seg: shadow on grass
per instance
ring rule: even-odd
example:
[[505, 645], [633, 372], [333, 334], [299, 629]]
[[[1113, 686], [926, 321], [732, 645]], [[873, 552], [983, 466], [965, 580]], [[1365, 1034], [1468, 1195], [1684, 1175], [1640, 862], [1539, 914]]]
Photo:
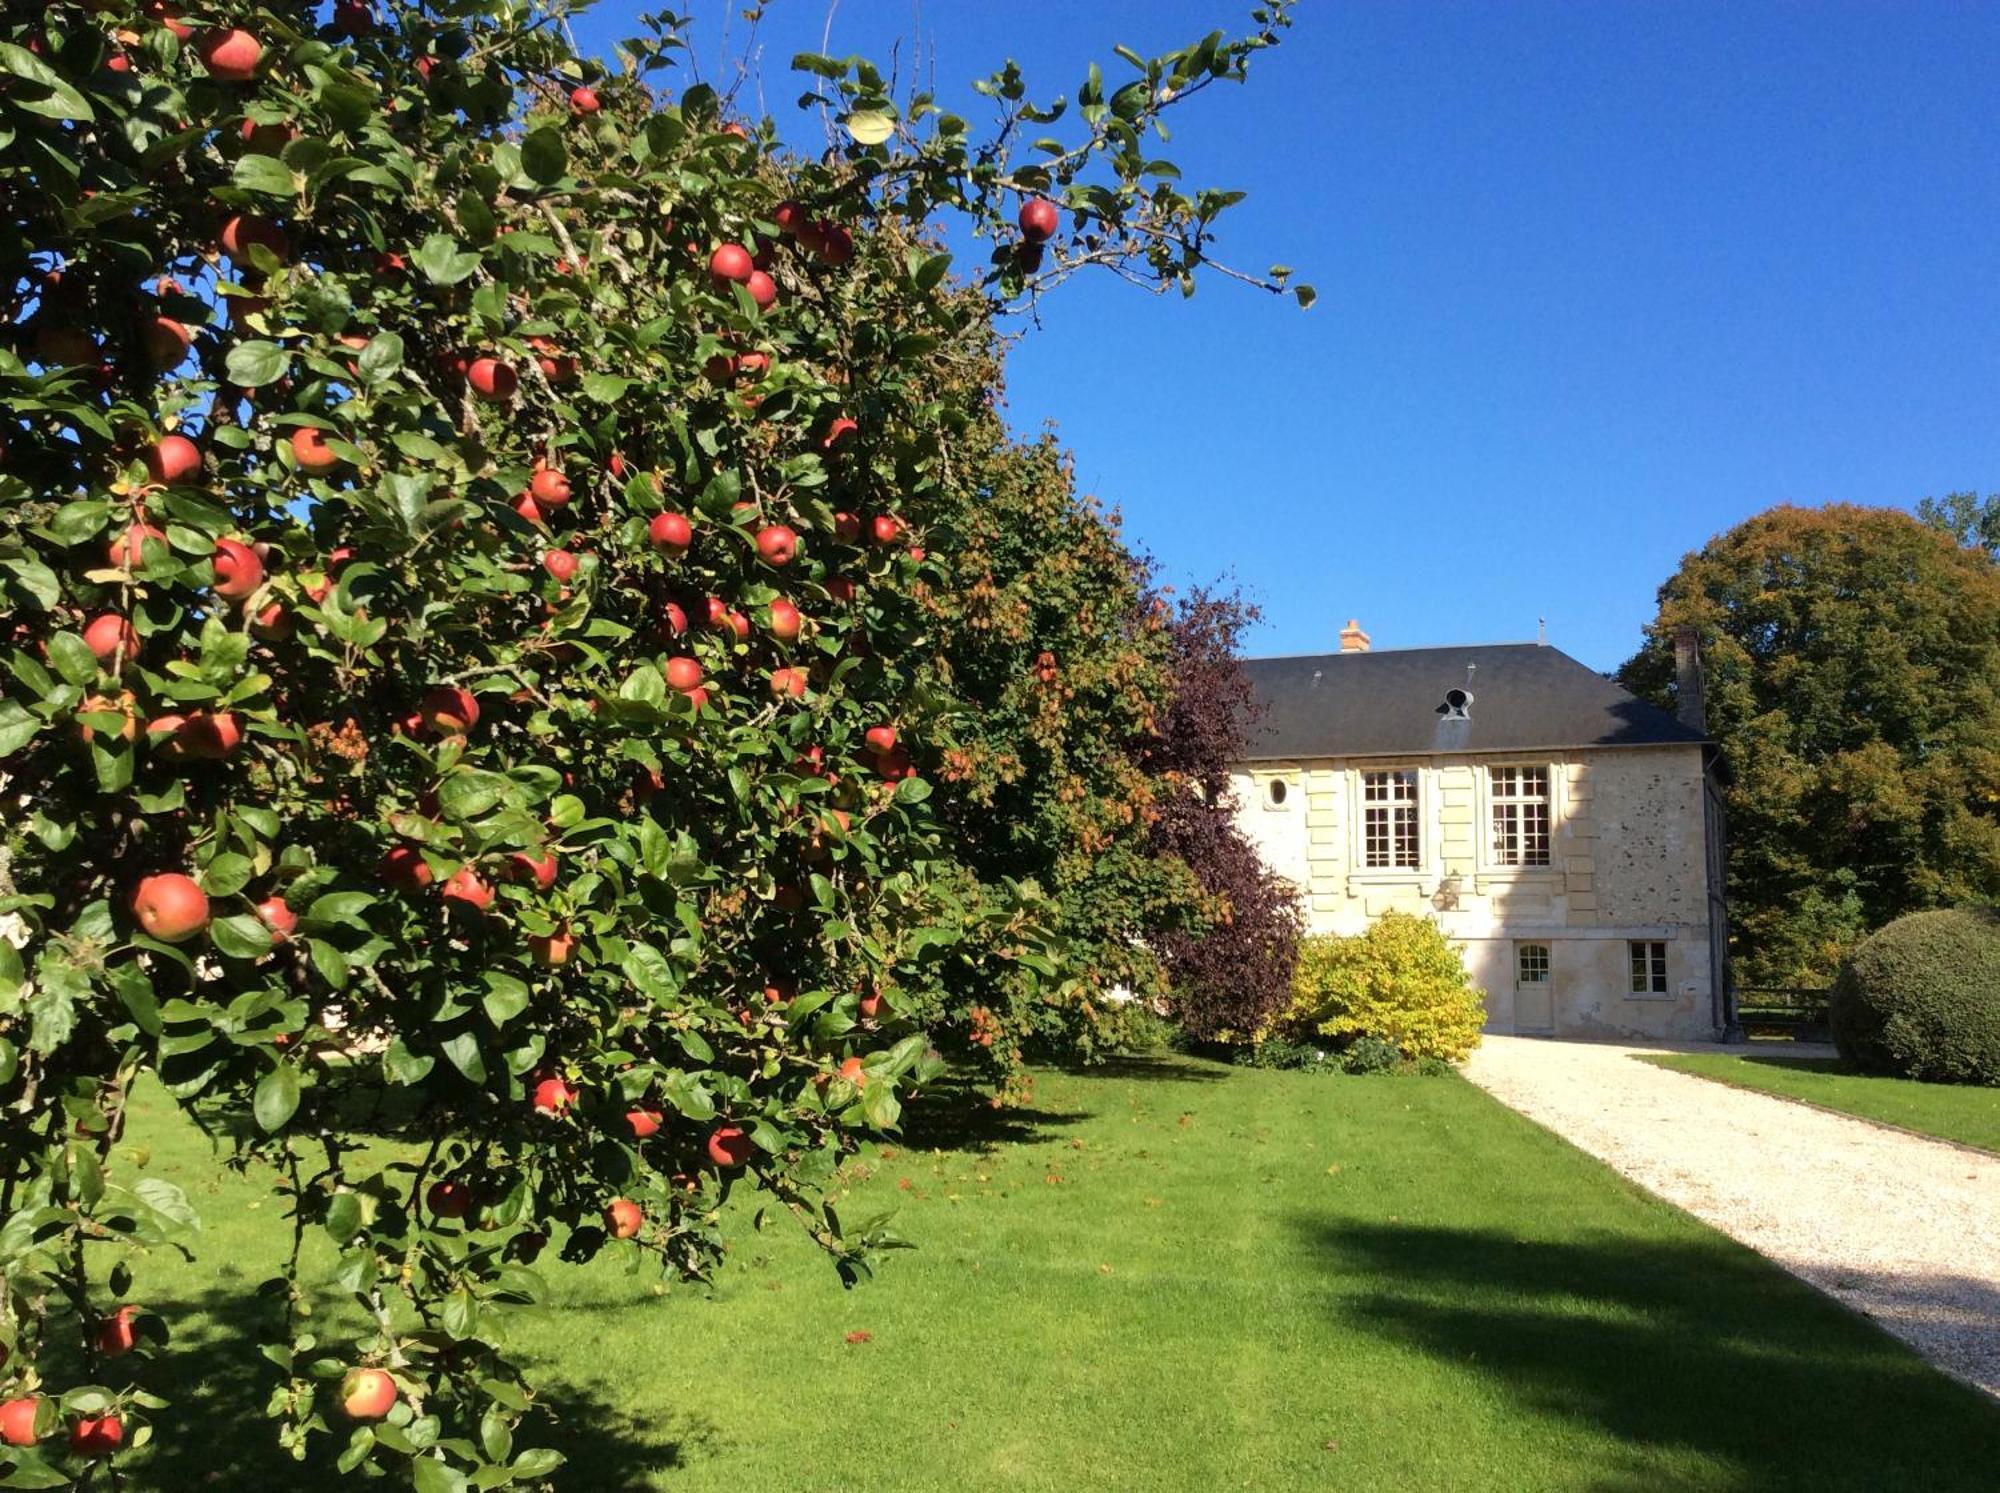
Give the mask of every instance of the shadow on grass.
[[[172, 1348], [140, 1371], [140, 1381], [170, 1400], [168, 1407], [151, 1415], [155, 1438], [142, 1454], [128, 1457], [131, 1489], [286, 1489], [301, 1493], [342, 1493], [355, 1487], [358, 1476], [339, 1475], [334, 1466], [352, 1431], [334, 1404], [338, 1381], [328, 1381], [321, 1393], [322, 1411], [333, 1429], [313, 1436], [304, 1462], [295, 1461], [279, 1447], [277, 1423], [265, 1416], [280, 1373], [260, 1352], [264, 1310], [246, 1279], [238, 1290], [220, 1290], [192, 1300], [156, 1302], [153, 1307], [177, 1326]], [[624, 1493], [652, 1486], [651, 1477], [684, 1465], [689, 1455], [718, 1444], [717, 1427], [666, 1415], [636, 1421], [587, 1390], [545, 1380], [538, 1383], [537, 1405], [516, 1429], [519, 1447], [549, 1446], [567, 1458], [553, 1476], [554, 1485]], [[377, 1452], [377, 1461], [397, 1472], [401, 1459]], [[407, 1469], [389, 1481], [406, 1486]]]
[[932, 1083], [905, 1103], [902, 1118], [902, 1143], [921, 1150], [986, 1152], [1005, 1145], [1030, 1144], [1053, 1139], [1055, 1128], [1077, 1124], [1089, 1118], [1086, 1112], [1065, 1113], [1024, 1106], [994, 1106], [987, 1090], [969, 1077], [951, 1076]]
[[[1665, 1242], [1606, 1236], [1576, 1241], [1525, 1240], [1493, 1230], [1312, 1220], [1304, 1231], [1339, 1291], [1334, 1308], [1343, 1322], [1472, 1370], [1539, 1418], [1583, 1424], [1616, 1436], [1631, 1449], [1633, 1473], [1627, 1488], [1677, 1486], [1672, 1458], [1690, 1453], [1722, 1460], [1737, 1469], [1746, 1489], [1992, 1489], [2000, 1456], [2000, 1405], [1931, 1369], [1882, 1333], [1757, 1257], [1719, 1242]], [[2000, 1331], [2000, 1295], [1981, 1285], [1989, 1321]], [[1919, 1296], [1927, 1283], [1910, 1278], [1898, 1284]]]
[[1125, 1054], [1113, 1056], [1091, 1064], [1063, 1064], [1058, 1067], [1067, 1076], [1084, 1079], [1096, 1078], [1129, 1081], [1203, 1084], [1221, 1081], [1231, 1076], [1228, 1068], [1171, 1054]]
[[1819, 1058], [1790, 1056], [1745, 1054], [1742, 1059], [1746, 1064], [1821, 1075], [1863, 1076], [1860, 1071], [1837, 1058]]

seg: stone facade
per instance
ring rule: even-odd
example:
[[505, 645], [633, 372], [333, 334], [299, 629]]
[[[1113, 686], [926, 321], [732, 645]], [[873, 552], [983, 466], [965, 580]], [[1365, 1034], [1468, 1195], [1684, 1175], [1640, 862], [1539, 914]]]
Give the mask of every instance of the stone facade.
[[[1430, 916], [1464, 949], [1469, 971], [1486, 994], [1488, 1031], [1584, 1037], [1704, 1040], [1716, 1037], [1715, 988], [1722, 964], [1711, 944], [1710, 865], [1712, 825], [1703, 746], [1679, 744], [1593, 747], [1554, 752], [1255, 761], [1232, 773], [1240, 824], [1272, 868], [1299, 887], [1315, 932], [1353, 934], [1390, 909]], [[1377, 801], [1375, 860], [1408, 860], [1412, 827], [1415, 865], [1370, 865], [1365, 782], [1367, 774], [1409, 774], [1414, 778], [1413, 813], [1394, 822], [1407, 838], [1384, 851], [1387, 815]], [[1532, 773], [1531, 813], [1546, 814], [1547, 838], [1510, 852], [1494, 801], [1516, 778], [1508, 768]], [[1373, 792], [1392, 792], [1378, 776]], [[1411, 792], [1406, 777], [1392, 791]]]

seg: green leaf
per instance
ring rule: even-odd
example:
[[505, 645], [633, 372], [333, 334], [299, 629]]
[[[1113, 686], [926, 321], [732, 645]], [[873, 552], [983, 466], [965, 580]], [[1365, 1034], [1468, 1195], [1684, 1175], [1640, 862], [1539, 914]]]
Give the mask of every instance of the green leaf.
[[469, 1291], [462, 1287], [446, 1298], [440, 1313], [440, 1321], [446, 1333], [455, 1340], [463, 1340], [474, 1335], [478, 1325], [478, 1303]]
[[[105, 977], [116, 992], [137, 1026], [149, 1035], [158, 1036], [163, 1028], [157, 1000], [153, 990], [151, 977], [141, 965], [135, 962], [113, 966], [105, 972]], [[0, 956], [0, 964], [5, 964], [4, 956]]]
[[551, 1448], [533, 1448], [523, 1453], [515, 1462], [512, 1469], [517, 1479], [531, 1480], [545, 1477], [563, 1464], [565, 1460], [562, 1454]]
[[628, 950], [623, 966], [625, 974], [639, 992], [656, 1003], [668, 1003], [679, 995], [679, 982], [671, 964], [663, 953], [649, 944], [635, 943]]
[[297, 192], [297, 182], [292, 170], [276, 158], [265, 154], [249, 153], [239, 158], [232, 174], [233, 185], [246, 191], [271, 197], [291, 197]]
[[17, 701], [0, 699], [0, 757], [8, 756], [24, 747], [43, 727], [45, 723], [25, 710]]
[[581, 386], [585, 395], [593, 401], [604, 404], [615, 404], [636, 382], [632, 379], [601, 373], [588, 373], [581, 379]]
[[518, 978], [495, 972], [489, 972], [484, 976], [488, 991], [481, 1001], [485, 1012], [496, 1027], [503, 1027], [527, 1008], [530, 1000], [530, 988]]
[[229, 351], [226, 358], [226, 371], [230, 381], [244, 387], [260, 387], [273, 383], [285, 375], [290, 363], [290, 355], [283, 347], [273, 342], [253, 340], [236, 344]]
[[347, 891], [327, 893], [315, 898], [303, 914], [304, 920], [310, 923], [326, 923], [349, 926], [358, 926], [357, 915], [376, 902], [376, 898], [369, 893]]
[[879, 145], [887, 141], [894, 132], [894, 122], [886, 113], [874, 110], [859, 110], [850, 114], [844, 122], [849, 134], [859, 143], [865, 146]]
[[435, 1066], [435, 1058], [427, 1055], [419, 1055], [411, 1051], [402, 1037], [398, 1035], [383, 1053], [383, 1069], [391, 1083], [406, 1086], [419, 1083]]
[[481, 260], [479, 254], [461, 252], [457, 243], [451, 236], [442, 233], [429, 236], [419, 248], [415, 256], [416, 265], [434, 285], [457, 285], [472, 275], [479, 267]]
[[448, 819], [461, 822], [475, 818], [487, 812], [500, 803], [513, 786], [508, 779], [498, 774], [468, 769], [447, 777], [438, 789], [439, 808]]
[[210, 935], [216, 949], [226, 957], [242, 959], [258, 959], [271, 950], [272, 942], [269, 929], [254, 915], [241, 914], [216, 920], [210, 925]]
[[358, 1234], [363, 1224], [363, 1210], [360, 1196], [353, 1192], [338, 1192], [329, 1200], [324, 1226], [336, 1243], [344, 1246]]
[[298, 1070], [290, 1064], [282, 1063], [267, 1074], [257, 1085], [253, 1100], [253, 1114], [259, 1126], [267, 1133], [275, 1132], [289, 1121], [300, 1105], [301, 1087]]
[[234, 853], [225, 853], [215, 857], [202, 869], [199, 880], [203, 890], [211, 897], [225, 897], [233, 895], [246, 886], [254, 873], [254, 866], [247, 857]]
[[561, 131], [550, 126], [531, 131], [521, 142], [521, 158], [523, 170], [535, 182], [547, 186], [560, 180], [566, 168], [567, 152]]
[[86, 685], [96, 677], [99, 666], [95, 656], [79, 634], [61, 631], [48, 638], [48, 660], [66, 681], [74, 685]]
[[379, 382], [402, 366], [406, 354], [402, 338], [394, 332], [382, 332], [373, 337], [362, 351], [357, 361], [358, 374], [367, 382]]
[[487, 1075], [476, 1032], [463, 1031], [443, 1041], [440, 1045], [447, 1058], [467, 1079], [476, 1084], [485, 1082]]
[[411, 1462], [412, 1482], [416, 1493], [466, 1493], [467, 1483], [463, 1474], [446, 1463], [428, 1455], [415, 1457]]
[[201, 1225], [199, 1215], [181, 1187], [170, 1181], [155, 1177], [140, 1179], [133, 1187], [133, 1193], [148, 1207], [163, 1218], [180, 1227], [197, 1231]]
[[9, 103], [29, 113], [59, 120], [89, 121], [95, 117], [88, 100], [42, 60], [20, 46], [10, 43], [0, 43], [0, 64], [17, 77], [28, 81], [30, 87], [11, 89]]

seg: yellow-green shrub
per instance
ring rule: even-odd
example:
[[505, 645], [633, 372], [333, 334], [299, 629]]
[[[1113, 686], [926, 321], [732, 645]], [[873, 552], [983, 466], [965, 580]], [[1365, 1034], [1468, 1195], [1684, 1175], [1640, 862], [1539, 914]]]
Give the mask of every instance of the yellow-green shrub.
[[1477, 1043], [1484, 1018], [1483, 992], [1471, 982], [1459, 951], [1429, 919], [1393, 911], [1379, 918], [1365, 933], [1350, 937], [1319, 935], [1301, 941], [1292, 1002], [1277, 1024], [1278, 1030], [1294, 1034], [1314, 1033], [1337, 1038], [1372, 1036], [1392, 1042], [1408, 1058], [1462, 1059]]

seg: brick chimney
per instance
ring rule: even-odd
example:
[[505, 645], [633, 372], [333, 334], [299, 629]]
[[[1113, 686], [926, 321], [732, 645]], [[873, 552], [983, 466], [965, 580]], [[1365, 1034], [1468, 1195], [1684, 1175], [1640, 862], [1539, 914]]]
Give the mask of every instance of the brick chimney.
[[1369, 652], [1371, 641], [1369, 634], [1361, 629], [1357, 620], [1351, 618], [1339, 634], [1341, 652]]
[[1704, 683], [1698, 631], [1693, 627], [1684, 625], [1675, 629], [1673, 641], [1675, 662], [1677, 715], [1682, 723], [1703, 734], [1707, 732]]

